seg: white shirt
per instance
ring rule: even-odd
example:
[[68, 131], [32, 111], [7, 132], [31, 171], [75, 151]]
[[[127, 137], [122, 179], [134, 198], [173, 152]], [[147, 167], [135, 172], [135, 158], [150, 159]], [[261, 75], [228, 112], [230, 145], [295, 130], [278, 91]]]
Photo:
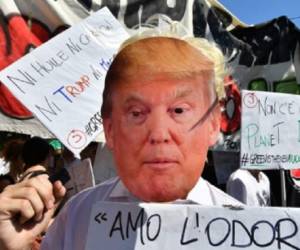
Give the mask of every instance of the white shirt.
[[[90, 215], [93, 204], [98, 201], [123, 202], [139, 202], [140, 200], [131, 194], [118, 177], [115, 177], [94, 188], [87, 189], [75, 196], [68, 202], [50, 227], [43, 241], [42, 240], [41, 250], [81, 250], [85, 249], [88, 228], [90, 219]], [[204, 205], [218, 205], [216, 206], [227, 205], [231, 206], [234, 205], [238, 206], [242, 205], [238, 201], [212, 185], [202, 178], [200, 178], [195, 186], [188, 195], [187, 202], [198, 203]]]
[[268, 178], [263, 172], [259, 172], [258, 181], [247, 169], [239, 169], [231, 174], [227, 183], [227, 193], [235, 198], [249, 206], [266, 206], [270, 205], [270, 183]]

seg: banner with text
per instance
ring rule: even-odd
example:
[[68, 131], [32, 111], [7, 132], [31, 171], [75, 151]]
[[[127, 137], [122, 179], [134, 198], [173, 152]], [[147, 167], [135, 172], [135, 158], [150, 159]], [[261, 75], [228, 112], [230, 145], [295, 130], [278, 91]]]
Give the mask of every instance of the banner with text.
[[242, 91], [242, 116], [241, 139], [241, 147], [240, 164], [241, 168], [256, 169], [291, 169], [300, 167], [300, 122], [299, 118], [300, 112], [300, 95], [287, 94], [256, 91]]
[[114, 55], [123, 41], [130, 37], [121, 25], [114, 17], [107, 8], [103, 8], [76, 25], [55, 37], [0, 72], [0, 79], [25, 106], [39, 118], [42, 123], [74, 153], [78, 155], [80, 151], [102, 131], [102, 123], [100, 113], [105, 76]]
[[149, 204], [105, 202], [98, 202], [93, 206], [88, 233], [86, 246], [85, 250], [91, 250], [98, 249], [100, 245], [105, 246], [105, 249], [137, 249], [142, 250], [149, 249], [170, 249], [201, 250], [220, 249], [226, 250], [235, 249], [249, 249], [253, 250], [257, 249], [274, 250], [300, 249], [300, 213], [299, 209], [277, 208], [234, 208], [210, 207], [198, 205], [170, 204]]

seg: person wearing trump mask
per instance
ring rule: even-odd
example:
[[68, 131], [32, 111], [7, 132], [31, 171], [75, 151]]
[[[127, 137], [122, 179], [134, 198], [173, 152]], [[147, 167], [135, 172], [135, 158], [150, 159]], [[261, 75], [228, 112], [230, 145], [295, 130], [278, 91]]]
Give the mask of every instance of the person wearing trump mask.
[[92, 205], [99, 201], [114, 202], [179, 202], [195, 203], [206, 205], [235, 205], [240, 203], [200, 177], [205, 164], [208, 149], [217, 141], [220, 127], [220, 113], [219, 100], [224, 94], [223, 78], [227, 75], [223, 54], [216, 46], [205, 39], [199, 38], [183, 38], [169, 32], [165, 34], [159, 33], [154, 30], [138, 35], [125, 42], [113, 61], [106, 75], [101, 112], [107, 145], [111, 150], [115, 161], [118, 176], [107, 181], [89, 190], [82, 192], [67, 203], [49, 229], [41, 245], [42, 250], [58, 249], [71, 250], [80, 250], [85, 248]]

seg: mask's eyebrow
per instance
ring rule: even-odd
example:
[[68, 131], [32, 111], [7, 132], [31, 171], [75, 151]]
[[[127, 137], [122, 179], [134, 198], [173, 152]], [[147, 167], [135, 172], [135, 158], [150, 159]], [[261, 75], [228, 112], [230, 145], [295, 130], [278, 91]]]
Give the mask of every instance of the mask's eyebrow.
[[[198, 85], [197, 87], [201, 89], [201, 92], [205, 93], [207, 91], [206, 88], [212, 86], [213, 88], [214, 84], [214, 78], [212, 78], [210, 74], [207, 74], [210, 72], [205, 72], [207, 73], [206, 75], [200, 74], [193, 78], [190, 79], [194, 80], [196, 80]], [[180, 88], [180, 87], [177, 89], [175, 94], [175, 98], [180, 98], [185, 97], [192, 94], [195, 94], [195, 90], [188, 85], [185, 86]], [[206, 86], [203, 86], [203, 84], [207, 85], [207, 87]]]
[[131, 94], [131, 95], [127, 97], [124, 103], [126, 104], [124, 105], [128, 105], [133, 102], [138, 102], [143, 103], [147, 102], [139, 95], [137, 94]]
[[184, 88], [186, 89], [177, 89], [175, 93], [175, 99], [183, 98], [184, 97], [188, 96], [193, 93], [193, 90], [189, 88], [188, 89]]
[[[177, 99], [185, 97], [190, 95], [194, 93], [194, 91], [192, 89], [188, 88], [179, 88], [178, 90], [177, 88], [174, 94], [176, 100]], [[147, 103], [146, 102], [146, 101], [143, 97], [136, 93], [132, 93], [131, 95], [127, 97], [124, 103], [127, 105], [133, 102]], [[157, 90], [158, 92], [159, 90], [159, 86]]]

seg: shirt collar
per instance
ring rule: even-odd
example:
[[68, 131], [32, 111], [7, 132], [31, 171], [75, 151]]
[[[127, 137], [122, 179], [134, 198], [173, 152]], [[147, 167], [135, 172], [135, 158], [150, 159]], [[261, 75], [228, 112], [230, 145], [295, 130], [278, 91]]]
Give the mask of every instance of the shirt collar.
[[203, 205], [211, 205], [215, 202], [213, 202], [211, 192], [208, 185], [207, 181], [200, 177], [197, 182], [195, 186], [193, 188], [188, 194], [187, 199], [193, 202]]
[[118, 179], [109, 196], [109, 198], [128, 198], [133, 196], [126, 187], [121, 180], [121, 179], [118, 178]]

